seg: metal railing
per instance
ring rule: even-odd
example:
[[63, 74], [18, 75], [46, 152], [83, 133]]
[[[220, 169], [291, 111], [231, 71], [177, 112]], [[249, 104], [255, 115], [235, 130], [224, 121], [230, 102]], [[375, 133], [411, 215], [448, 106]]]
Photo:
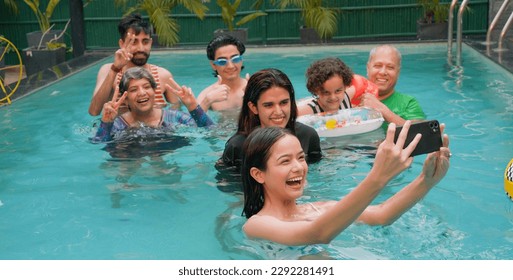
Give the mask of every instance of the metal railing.
[[[491, 37], [491, 34], [493, 30], [497, 24], [500, 18], [506, 9], [510, 1], [511, 0], [505, 0], [502, 4], [494, 18], [491, 23], [488, 29], [486, 37], [486, 41], [485, 43], [487, 47], [487, 55], [490, 56]], [[508, 20], [508, 21], [503, 28], [499, 41], [499, 49], [503, 48], [502, 47], [502, 42], [504, 35], [509, 27], [509, 24], [511, 24], [511, 20], [513, 15], [513, 12]]]
[[457, 18], [457, 32], [456, 36], [457, 50], [456, 56], [457, 66], [461, 65], [461, 61], [462, 41], [462, 26], [463, 22], [462, 17], [463, 19], [463, 13], [467, 4], [468, 4], [468, 0], [463, 0], [459, 8]]
[[513, 12], [512, 12], [509, 17], [500, 34], [498, 42], [498, 51], [505, 51], [505, 50], [502, 46], [504, 37], [510, 26], [513, 21]]
[[453, 31], [453, 15], [455, 7], [458, 1], [459, 0], [452, 0], [450, 7], [448, 18], [448, 56], [451, 56], [452, 52]]

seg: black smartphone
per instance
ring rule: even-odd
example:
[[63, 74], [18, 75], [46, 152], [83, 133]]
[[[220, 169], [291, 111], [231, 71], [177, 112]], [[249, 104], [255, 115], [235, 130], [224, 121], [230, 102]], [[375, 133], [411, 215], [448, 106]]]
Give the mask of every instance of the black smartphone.
[[[414, 138], [418, 133], [422, 134], [420, 141], [412, 153], [411, 156], [430, 153], [435, 151], [439, 151], [443, 145], [440, 128], [439, 122], [436, 120], [429, 120], [425, 121], [412, 123], [408, 131], [408, 132], [404, 147], [406, 147]], [[401, 126], [396, 128], [394, 142], [395, 144], [403, 127]]]

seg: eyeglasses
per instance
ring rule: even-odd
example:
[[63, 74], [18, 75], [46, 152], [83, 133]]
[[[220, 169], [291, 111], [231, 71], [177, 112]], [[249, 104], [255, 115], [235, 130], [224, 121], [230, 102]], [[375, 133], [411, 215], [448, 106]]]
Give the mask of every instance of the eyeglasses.
[[224, 58], [220, 58], [216, 60], [212, 61], [214, 62], [212, 63], [218, 66], [226, 66], [228, 62], [229, 61], [230, 61], [235, 64], [235, 63], [239, 63], [243, 61], [242, 55], [236, 55], [229, 59]]

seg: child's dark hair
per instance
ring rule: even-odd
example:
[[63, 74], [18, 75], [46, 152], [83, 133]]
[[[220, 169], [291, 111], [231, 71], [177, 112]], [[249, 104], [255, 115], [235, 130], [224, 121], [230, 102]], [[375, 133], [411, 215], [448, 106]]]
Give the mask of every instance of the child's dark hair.
[[344, 86], [348, 87], [352, 83], [353, 72], [343, 61], [338, 58], [334, 57], [330, 57], [318, 60], [312, 63], [309, 67], [306, 72], [306, 77], [307, 81], [306, 84], [307, 88], [312, 95], [316, 96], [318, 91], [322, 89], [324, 83], [333, 77], [338, 75], [343, 81]]

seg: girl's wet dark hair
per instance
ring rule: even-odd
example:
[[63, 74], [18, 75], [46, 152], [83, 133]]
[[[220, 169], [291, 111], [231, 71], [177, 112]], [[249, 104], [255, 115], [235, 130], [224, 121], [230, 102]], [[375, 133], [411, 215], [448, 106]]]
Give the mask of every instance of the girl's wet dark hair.
[[265, 203], [263, 185], [257, 182], [250, 174], [250, 170], [254, 167], [260, 170], [265, 171], [267, 167], [267, 162], [270, 156], [272, 146], [281, 139], [287, 135], [293, 135], [290, 130], [277, 127], [269, 127], [265, 128], [258, 128], [253, 131], [244, 142], [243, 149], [243, 157], [242, 161], [241, 172], [244, 194], [244, 206], [242, 214], [248, 218], [258, 213], [262, 208]]
[[284, 89], [289, 93], [291, 110], [290, 111], [290, 117], [286, 126], [290, 130], [295, 134], [295, 124], [297, 116], [297, 106], [295, 100], [295, 94], [293, 86], [286, 74], [277, 69], [272, 68], [268, 68], [259, 71], [253, 74], [248, 81], [243, 98], [243, 104], [239, 116], [237, 133], [247, 136], [256, 128], [261, 126], [259, 116], [254, 114], [249, 108], [248, 102], [251, 102], [256, 106], [262, 93], [274, 87], [279, 87]]
[[348, 86], [352, 83], [353, 72], [343, 61], [338, 58], [334, 57], [330, 57], [318, 60], [312, 63], [307, 70], [305, 75], [307, 80], [306, 84], [307, 88], [312, 95], [317, 96], [317, 92], [322, 89], [324, 83], [329, 79], [337, 75], [341, 77], [343, 81], [344, 86]]
[[119, 94], [121, 95], [126, 91], [128, 90], [129, 84], [131, 80], [147, 79], [150, 83], [153, 89], [156, 89], [157, 85], [153, 77], [149, 71], [142, 67], [131, 67], [124, 72], [119, 84]]
[[118, 25], [118, 31], [122, 40], [125, 40], [127, 33], [128, 29], [132, 29], [135, 31], [135, 35], [137, 35], [142, 31], [147, 34], [151, 36], [151, 31], [150, 26], [148, 22], [142, 19], [141, 15], [137, 13], [135, 13], [127, 16], [121, 19], [120, 23]]
[[[206, 51], [208, 59], [212, 61], [215, 60], [215, 52], [220, 48], [224, 46], [231, 45], [235, 45], [240, 55], [243, 55], [246, 49], [244, 44], [238, 39], [228, 34], [222, 34], [218, 36], [211, 40], [207, 46]], [[218, 76], [218, 73], [215, 69], [213, 72], [213, 76], [216, 77]], [[244, 65], [242, 65], [241, 70], [245, 69], [244, 68]]]

